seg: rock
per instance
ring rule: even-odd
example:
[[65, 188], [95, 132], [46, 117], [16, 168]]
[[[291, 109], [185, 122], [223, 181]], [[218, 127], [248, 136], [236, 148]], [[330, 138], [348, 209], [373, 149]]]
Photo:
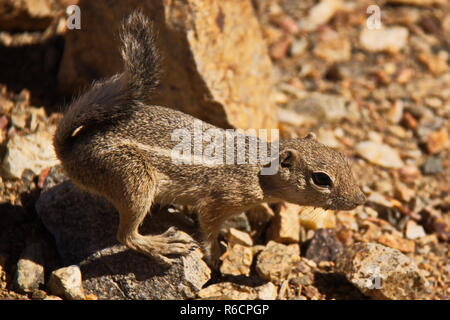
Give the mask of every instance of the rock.
[[308, 41], [305, 39], [295, 39], [292, 44], [290, 51], [291, 56], [296, 57], [298, 57], [305, 53], [308, 48]]
[[299, 28], [297, 23], [294, 19], [289, 16], [285, 14], [278, 14], [280, 15], [275, 15], [271, 17], [271, 22], [277, 25], [286, 32], [293, 35], [297, 34], [299, 32]]
[[276, 284], [281, 283], [290, 273], [294, 263], [300, 261], [300, 249], [297, 244], [285, 245], [272, 241], [270, 241], [262, 252], [258, 255], [256, 265], [256, 270], [261, 277]]
[[6, 263], [7, 259], [6, 255], [0, 254], [0, 290], [2, 290], [6, 288]]
[[237, 275], [242, 275], [249, 276], [250, 272], [250, 268], [252, 264], [253, 258], [253, 248], [245, 246], [239, 244], [235, 244], [234, 246], [228, 248], [228, 249], [224, 256], [222, 264], [220, 270], [223, 275], [229, 274], [239, 276]]
[[[79, 190], [68, 181], [56, 184], [65, 178], [52, 168], [49, 174], [45, 188], [36, 204], [36, 210], [44, 225], [54, 237], [57, 249], [62, 261], [63, 265], [79, 265], [83, 276], [83, 284], [85, 295], [94, 294], [100, 299], [180, 299], [193, 298], [210, 277], [210, 270], [202, 259], [202, 254], [197, 250], [184, 257], [180, 258], [168, 269], [157, 264], [150, 258], [128, 249], [116, 241], [116, 232], [118, 225], [118, 215], [111, 205], [99, 198]], [[143, 234], [159, 234], [167, 230], [171, 225], [189, 233], [194, 233], [193, 227], [184, 219], [168, 212], [159, 212], [146, 219], [140, 229]]]
[[344, 211], [340, 211], [336, 216], [338, 221], [348, 229], [350, 230], [357, 231], [358, 231], [358, 224], [354, 215]]
[[300, 224], [305, 228], [315, 230], [323, 228], [335, 228], [336, 222], [335, 216], [333, 212], [329, 210], [325, 210], [319, 207], [302, 207], [299, 217]]
[[357, 243], [345, 249], [344, 253], [340, 256], [337, 262], [336, 270], [341, 273], [364, 294], [378, 300], [386, 299], [393, 300], [403, 300], [418, 299], [427, 292], [426, 281], [412, 260], [397, 250], [373, 243]]
[[293, 38], [289, 36], [286, 36], [281, 39], [272, 45], [270, 49], [270, 56], [275, 60], [279, 60], [285, 58], [293, 42]]
[[405, 166], [397, 170], [400, 180], [405, 183], [413, 183], [418, 179], [422, 176], [421, 175], [419, 169], [415, 166]]
[[418, 123], [415, 117], [409, 113], [407, 112], [405, 112], [403, 116], [403, 121], [405, 126], [410, 129], [412, 130], [416, 130], [418, 125]]
[[343, 246], [341, 242], [337, 238], [333, 229], [318, 229], [315, 233], [309, 244], [305, 254], [306, 258], [310, 259], [317, 263], [324, 261], [336, 261], [337, 257], [343, 250]]
[[49, 295], [51, 296], [47, 296], [47, 297], [43, 299], [46, 300], [53, 300], [58, 301], [63, 300], [63, 299], [57, 296]]
[[333, 131], [320, 128], [317, 135], [317, 140], [321, 143], [329, 147], [338, 149], [341, 145], [339, 141], [337, 140], [335, 135]]
[[0, 6], [0, 29], [3, 31], [43, 31], [49, 26], [57, 12], [58, 9], [61, 10], [63, 1], [59, 0], [3, 0]]
[[434, 4], [445, 4], [446, 0], [387, 0], [387, 3], [392, 3], [409, 5], [426, 6], [430, 6]]
[[199, 297], [203, 299], [211, 299], [238, 300], [254, 300], [258, 298], [258, 294], [256, 289], [252, 287], [237, 284], [229, 282], [222, 282], [220, 283], [214, 284], [202, 289], [198, 294]]
[[391, 234], [383, 234], [378, 238], [378, 242], [382, 244], [391, 248], [396, 249], [402, 252], [409, 253], [413, 253], [415, 250], [415, 245], [414, 241], [402, 238], [402, 237]]
[[399, 199], [405, 202], [408, 202], [415, 197], [416, 193], [415, 190], [409, 188], [403, 184], [399, 182], [395, 184], [395, 196]]
[[308, 124], [315, 124], [317, 121], [316, 117], [306, 114], [301, 114], [295, 111], [287, 109], [281, 108], [279, 108], [277, 112], [278, 119], [280, 123], [282, 123], [298, 127]]
[[306, 297], [312, 300], [319, 300], [320, 296], [320, 294], [317, 288], [312, 286], [305, 286], [302, 291]]
[[338, 0], [322, 0], [322, 1], [310, 9], [307, 17], [303, 19], [299, 22], [300, 29], [306, 31], [313, 31], [322, 25], [328, 22], [342, 6], [342, 1]]
[[249, 234], [245, 232], [243, 232], [234, 228], [230, 228], [228, 236], [228, 242], [229, 246], [233, 246], [237, 244], [238, 244], [250, 247], [253, 246], [253, 241]]
[[293, 110], [301, 116], [305, 118], [309, 117], [321, 121], [328, 120], [329, 122], [342, 120], [341, 119], [349, 116], [351, 103], [345, 98], [338, 95], [318, 93], [314, 93], [303, 99], [295, 101], [292, 106]]
[[277, 128], [276, 109], [270, 99], [273, 83], [272, 67], [266, 44], [264, 40], [250, 0], [235, 0], [231, 1], [207, 0], [172, 1], [154, 0], [134, 0], [118, 1], [112, 6], [108, 0], [80, 0], [79, 5], [83, 14], [81, 30], [69, 30], [66, 34], [66, 45], [58, 79], [62, 90], [73, 92], [90, 85], [92, 80], [109, 76], [122, 71], [122, 61], [119, 54], [119, 40], [117, 36], [119, 25], [123, 18], [135, 10], [140, 9], [153, 20], [158, 31], [158, 45], [164, 60], [164, 65], [160, 88], [152, 103], [175, 108], [205, 121], [223, 128]]
[[2, 166], [3, 171], [11, 178], [20, 178], [25, 169], [30, 169], [37, 175], [44, 169], [55, 165], [59, 162], [55, 155], [52, 143], [52, 135], [47, 132], [41, 131], [34, 134], [24, 136], [14, 135], [9, 141], [7, 145], [7, 151]]
[[438, 131], [431, 132], [427, 137], [426, 139], [426, 143], [427, 151], [431, 154], [436, 154], [442, 151], [448, 147], [450, 142], [450, 139], [447, 131], [445, 127], [444, 127]]
[[404, 165], [397, 151], [386, 144], [369, 141], [365, 141], [357, 144], [355, 147], [356, 152], [362, 157], [370, 162], [385, 168], [400, 168]]
[[273, 283], [269, 282], [256, 288], [257, 294], [257, 299], [260, 300], [276, 300], [278, 293], [277, 287], [276, 287]]
[[426, 235], [425, 231], [423, 227], [412, 220], [410, 220], [406, 223], [405, 230], [405, 234], [406, 238], [412, 240], [426, 236]]
[[32, 242], [27, 245], [25, 249], [21, 255], [19, 260], [17, 264], [17, 270], [15, 274], [14, 281], [14, 288], [18, 291], [22, 293], [30, 293], [34, 290], [39, 289], [40, 285], [44, 285], [44, 261], [43, 244], [40, 242]]
[[314, 54], [319, 57], [330, 63], [343, 62], [348, 61], [351, 57], [351, 50], [352, 48], [350, 40], [346, 37], [344, 37], [337, 35], [318, 43], [314, 50]]
[[404, 104], [402, 101], [402, 100], [397, 99], [391, 106], [391, 107], [387, 115], [388, 120], [392, 123], [394, 124], [398, 124], [403, 118], [404, 116], [403, 112], [404, 108]]
[[429, 71], [435, 75], [440, 75], [448, 71], [449, 71], [449, 66], [447, 62], [448, 58], [448, 54], [444, 51], [442, 51], [442, 53], [435, 55], [423, 52], [418, 55], [418, 60], [424, 64], [429, 70]]
[[377, 29], [372, 29], [364, 28], [361, 32], [359, 40], [363, 48], [368, 51], [373, 52], [385, 51], [392, 52], [397, 52], [401, 50], [406, 46], [408, 38], [409, 33], [407, 28], [403, 27], [389, 27], [391, 28]]
[[47, 285], [50, 290], [52, 294], [62, 297], [69, 300], [84, 300], [85, 296], [82, 284], [82, 276], [80, 268], [76, 265], [72, 265], [67, 267], [61, 268], [52, 272], [49, 281]]
[[297, 205], [288, 203], [283, 204], [278, 206], [278, 210], [275, 211], [275, 217], [272, 219], [271, 224], [267, 231], [267, 235], [266, 237], [268, 241], [271, 240], [282, 243], [295, 243], [299, 241], [300, 232], [299, 213], [301, 207]]
[[42, 290], [37, 289], [32, 292], [31, 297], [34, 300], [45, 300], [48, 296], [46, 292]]
[[450, 224], [443, 219], [444, 218], [436, 217], [432, 222], [431, 230], [435, 231], [440, 240], [449, 242], [450, 240]]

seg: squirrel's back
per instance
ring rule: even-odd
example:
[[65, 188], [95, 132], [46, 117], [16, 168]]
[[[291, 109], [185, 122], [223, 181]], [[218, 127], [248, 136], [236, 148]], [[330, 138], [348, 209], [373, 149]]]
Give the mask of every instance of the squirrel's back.
[[159, 85], [159, 55], [155, 43], [155, 32], [152, 23], [141, 12], [135, 12], [127, 18], [122, 25], [121, 34], [122, 45], [121, 52], [124, 63], [124, 73], [116, 75], [106, 80], [94, 83], [91, 89], [82, 95], [71, 104], [65, 113], [56, 131], [54, 138], [54, 146], [57, 157], [61, 160], [70, 158], [73, 144], [78, 136], [88, 131], [92, 132], [99, 128], [107, 126], [113, 126], [122, 120], [128, 118], [141, 108], [151, 95], [152, 91]]

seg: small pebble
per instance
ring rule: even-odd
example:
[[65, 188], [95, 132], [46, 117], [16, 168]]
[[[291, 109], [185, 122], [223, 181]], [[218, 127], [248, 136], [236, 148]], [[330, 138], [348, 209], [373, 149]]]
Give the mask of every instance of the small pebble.
[[442, 170], [442, 162], [440, 158], [438, 157], [428, 157], [425, 161], [421, 168], [423, 173], [428, 175], [440, 173]]

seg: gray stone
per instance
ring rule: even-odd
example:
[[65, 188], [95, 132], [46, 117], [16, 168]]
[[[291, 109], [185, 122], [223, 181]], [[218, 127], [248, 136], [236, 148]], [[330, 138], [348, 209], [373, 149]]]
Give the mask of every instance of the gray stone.
[[17, 264], [17, 270], [15, 274], [14, 281], [14, 288], [18, 291], [22, 293], [29, 293], [39, 288], [40, 285], [44, 284], [44, 261], [43, 246], [41, 242], [32, 242], [27, 245], [20, 258]]
[[338, 240], [335, 234], [334, 229], [318, 229], [311, 240], [309, 245], [306, 251], [306, 258], [310, 259], [317, 263], [324, 261], [336, 261], [339, 254], [343, 251], [343, 247], [342, 243]]
[[442, 162], [440, 158], [439, 157], [435, 157], [431, 156], [433, 157], [428, 157], [423, 164], [421, 168], [423, 173], [426, 174], [436, 174], [441, 172], [442, 170]]
[[[116, 241], [116, 232], [118, 225], [118, 214], [112, 206], [102, 199], [81, 191], [68, 181], [56, 185], [57, 181], [65, 178], [56, 169], [52, 169], [47, 181], [55, 186], [42, 193], [36, 205], [37, 212], [46, 227], [54, 237], [58, 251], [64, 265], [79, 265], [83, 276], [83, 287], [86, 295], [93, 294], [100, 299], [178, 299], [193, 298], [210, 277], [210, 270], [202, 259], [200, 251], [194, 251], [186, 257], [179, 258], [177, 262], [168, 269], [159, 265], [150, 258], [128, 249]], [[147, 217], [140, 230], [144, 234], [155, 234], [164, 232], [172, 225], [190, 234], [194, 233], [193, 227], [183, 219], [167, 212], [157, 212]]]

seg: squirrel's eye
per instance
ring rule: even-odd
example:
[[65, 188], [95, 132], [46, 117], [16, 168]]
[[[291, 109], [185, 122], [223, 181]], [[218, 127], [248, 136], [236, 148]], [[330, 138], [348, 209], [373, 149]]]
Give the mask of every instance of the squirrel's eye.
[[312, 175], [312, 179], [315, 185], [322, 187], [331, 188], [332, 184], [332, 180], [331, 179], [326, 173], [320, 172], [314, 172]]

